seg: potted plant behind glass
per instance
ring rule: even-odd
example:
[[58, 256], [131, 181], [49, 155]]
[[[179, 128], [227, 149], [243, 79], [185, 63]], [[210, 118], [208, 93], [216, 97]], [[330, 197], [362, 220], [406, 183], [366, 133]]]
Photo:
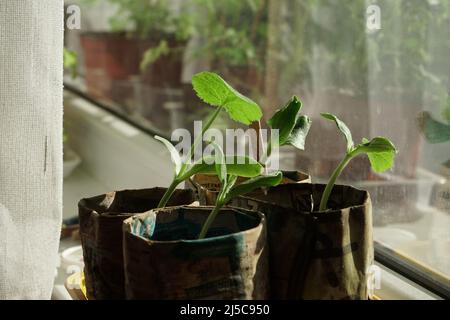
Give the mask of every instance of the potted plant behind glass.
[[[432, 144], [444, 144], [450, 141], [450, 98], [447, 96], [447, 105], [442, 114], [443, 118], [446, 122], [446, 124], [433, 118], [429, 112], [424, 112], [419, 115], [419, 125], [426, 141]], [[431, 205], [448, 212], [450, 208], [450, 159], [449, 159], [440, 165], [440, 174], [447, 179], [444, 183], [438, 183], [433, 186], [431, 197]]]
[[260, 99], [264, 92], [264, 72], [267, 30], [267, 0], [245, 1], [236, 0], [224, 1], [194, 0], [197, 5], [195, 24], [196, 31], [200, 38], [200, 46], [194, 51], [193, 56], [207, 60], [211, 69], [223, 75], [238, 90], [244, 94]]
[[[289, 92], [294, 89], [302, 95], [304, 102], [313, 109], [311, 116], [313, 120], [333, 104], [333, 113], [340, 114], [353, 129], [354, 136], [361, 137], [377, 133], [394, 137], [395, 144], [405, 146], [397, 156], [402, 165], [385, 174], [372, 173], [368, 159], [362, 157], [355, 159], [343, 174], [342, 178], [371, 192], [374, 209], [374, 224], [381, 225], [416, 221], [425, 214], [417, 208], [420, 186], [425, 180], [416, 174], [421, 148], [421, 143], [415, 117], [425, 104], [429, 104], [430, 97], [441, 83], [449, 84], [449, 69], [444, 61], [449, 52], [449, 42], [440, 40], [446, 38], [445, 31], [449, 26], [450, 3], [442, 1], [434, 3], [427, 1], [376, 1], [382, 12], [381, 30], [371, 30], [367, 29], [366, 3], [362, 1], [346, 1], [346, 5], [333, 1], [314, 1], [305, 0], [294, 4], [285, 12], [283, 28], [289, 28], [293, 31], [280, 34], [283, 40], [281, 49], [286, 63], [281, 65], [280, 92]], [[309, 153], [298, 153], [299, 166], [306, 167], [311, 175], [324, 180], [339, 162], [337, 155], [342, 145], [334, 142], [332, 126], [318, 122], [312, 129], [311, 135], [323, 137], [321, 144], [309, 142], [306, 147]]]
[[[83, 249], [87, 294], [89, 299], [121, 299], [125, 298], [124, 281], [124, 270], [122, 250], [122, 223], [125, 219], [157, 207], [161, 208], [170, 205], [176, 205], [189, 204], [195, 200], [193, 192], [189, 190], [180, 190], [175, 188], [195, 173], [215, 173], [215, 164], [208, 164], [202, 159], [191, 164], [191, 159], [197, 147], [201, 146], [203, 135], [211, 126], [220, 113], [225, 112], [234, 120], [246, 125], [260, 119], [262, 113], [258, 105], [235, 90], [218, 75], [207, 72], [202, 72], [193, 77], [193, 83], [204, 83], [202, 87], [193, 86], [195, 90], [201, 90], [215, 101], [211, 104], [217, 107], [203, 127], [201, 135], [192, 143], [188, 157], [182, 161], [178, 153], [170, 142], [161, 137], [157, 137], [169, 150], [172, 159], [176, 164], [174, 177], [168, 188], [158, 188], [139, 190], [128, 190], [109, 193], [90, 198], [82, 199], [79, 203], [80, 233]], [[246, 177], [250, 173], [250, 177], [255, 175], [251, 168], [256, 169], [256, 173], [260, 172], [260, 164], [247, 167], [247, 171], [242, 171], [240, 165], [232, 165], [241, 162], [234, 158], [226, 168], [230, 174]], [[249, 163], [248, 159], [244, 158], [244, 163]]]
[[[441, 122], [433, 118], [429, 112], [424, 112], [419, 115], [419, 125], [424, 136], [427, 141], [432, 144], [436, 144], [445, 143], [450, 141], [450, 103], [449, 103], [442, 113], [444, 121], [446, 121], [446, 123]], [[450, 159], [441, 165], [441, 174], [446, 177], [450, 179]], [[450, 100], [448, 98], [448, 103]]]
[[348, 127], [334, 115], [325, 112], [322, 117], [334, 121], [346, 139], [346, 154], [334, 171], [327, 185], [313, 184], [284, 184], [268, 189], [265, 195], [252, 195], [248, 197], [239, 197], [232, 204], [241, 207], [261, 211], [267, 218], [269, 243], [274, 243], [270, 248], [271, 274], [271, 285], [273, 297], [277, 299], [367, 299], [370, 293], [371, 273], [373, 261], [372, 220], [372, 207], [368, 192], [344, 185], [335, 185], [337, 179], [353, 158], [366, 153], [373, 169], [378, 173], [392, 168], [396, 151], [394, 146], [387, 138], [377, 137], [370, 140], [365, 139], [359, 144], [355, 145]]
[[[174, 83], [179, 84], [181, 80], [181, 59], [185, 44], [190, 35], [190, 20], [183, 7], [177, 14], [166, 0], [147, 1], [143, 0], [107, 0], [111, 5], [116, 7], [117, 11], [110, 19], [111, 32], [89, 32], [81, 34], [81, 43], [84, 51], [86, 84], [90, 93], [99, 98], [108, 99], [118, 103], [126, 103], [134, 97], [134, 90], [131, 80], [135, 77], [152, 84], [165, 85]], [[95, 3], [97, 0], [86, 0], [87, 3]]]

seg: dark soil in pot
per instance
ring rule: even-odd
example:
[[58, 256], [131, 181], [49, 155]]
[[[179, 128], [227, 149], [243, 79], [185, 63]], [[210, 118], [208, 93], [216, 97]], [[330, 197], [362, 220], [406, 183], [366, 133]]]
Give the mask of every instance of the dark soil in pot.
[[266, 299], [269, 293], [265, 219], [262, 214], [241, 209], [223, 208], [213, 223], [205, 239], [197, 240], [202, 225], [213, 208], [182, 206], [155, 210], [127, 219], [124, 224], [124, 248], [126, 291], [128, 299]]
[[267, 219], [269, 248], [270, 256], [269, 260], [271, 277], [272, 298], [277, 299], [368, 299], [368, 293], [369, 268], [373, 263], [372, 217], [370, 196], [367, 192], [348, 186], [337, 185], [333, 189], [329, 203], [331, 210], [323, 212], [316, 212], [325, 185], [311, 184], [286, 184], [268, 189], [267, 195], [237, 198], [231, 205], [261, 211], [266, 215]]
[[[124, 282], [124, 274], [122, 240], [122, 224], [124, 220], [136, 214], [145, 212], [156, 207], [166, 190], [165, 188], [154, 188], [150, 189], [118, 191], [80, 200], [79, 205], [80, 231], [85, 267], [84, 269], [88, 299], [125, 299]], [[193, 191], [188, 190], [177, 190], [168, 205], [175, 205], [190, 204], [195, 200]]]

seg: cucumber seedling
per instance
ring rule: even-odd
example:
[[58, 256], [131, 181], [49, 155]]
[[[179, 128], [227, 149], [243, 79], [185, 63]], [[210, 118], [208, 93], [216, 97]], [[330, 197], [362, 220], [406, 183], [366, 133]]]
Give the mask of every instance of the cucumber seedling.
[[364, 154], [368, 156], [372, 169], [376, 172], [383, 172], [393, 167], [396, 150], [394, 144], [389, 139], [382, 137], [376, 137], [369, 141], [368, 139], [363, 138], [361, 144], [354, 145], [351, 133], [349, 129], [344, 122], [339, 119], [334, 115], [330, 113], [321, 113], [322, 117], [328, 120], [334, 121], [338, 128], [345, 137], [347, 144], [346, 153], [344, 157], [332, 174], [331, 178], [328, 182], [322, 195], [320, 204], [319, 211], [325, 211], [327, 208], [327, 204], [334, 185], [337, 179], [348, 164], [352, 159], [359, 155]]
[[[216, 173], [221, 183], [221, 188], [217, 196], [214, 209], [210, 213], [201, 230], [198, 239], [204, 239], [211, 225], [222, 207], [236, 197], [243, 195], [259, 188], [269, 187], [278, 185], [282, 180], [282, 172], [277, 172], [265, 175], [255, 174], [255, 171], [251, 164], [240, 164], [240, 173], [248, 177], [252, 175], [254, 176], [236, 186], [238, 175], [235, 173], [227, 171], [226, 159], [220, 146], [213, 142], [212, 141], [215, 151], [215, 167]], [[250, 159], [251, 163], [257, 161], [253, 159]]]
[[[221, 208], [236, 197], [243, 195], [259, 188], [264, 188], [278, 185], [282, 180], [282, 172], [278, 171], [273, 173], [262, 175], [256, 175], [242, 183], [235, 185], [238, 177], [234, 172], [228, 172], [227, 167], [224, 163], [224, 157], [222, 149], [216, 144], [212, 142], [215, 150], [216, 158], [216, 172], [221, 184], [221, 188], [216, 199], [215, 207], [207, 219], [199, 235], [199, 240], [205, 237], [211, 225]], [[290, 145], [304, 151], [306, 137], [311, 126], [311, 121], [308, 116], [300, 114], [302, 104], [298, 97], [293, 96], [284, 107], [277, 110], [272, 117], [268, 120], [268, 124], [272, 130], [278, 130], [278, 134], [277, 139], [272, 139], [268, 142], [266, 151], [260, 162], [264, 167], [271, 154], [274, 147], [278, 146]], [[241, 174], [245, 174], [248, 178], [253, 171], [247, 172], [252, 168], [244, 164], [240, 169]]]
[[[255, 102], [241, 94], [233, 88], [223, 79], [217, 74], [210, 72], [202, 72], [193, 76], [192, 81], [193, 87], [198, 97], [206, 103], [217, 108], [202, 129], [201, 133], [194, 141], [191, 146], [186, 159], [182, 160], [178, 152], [170, 141], [158, 136], [154, 137], [166, 146], [170, 153], [172, 161], [175, 166], [175, 175], [170, 185], [158, 204], [158, 208], [164, 207], [167, 203], [178, 185], [193, 175], [199, 173], [214, 173], [214, 165], [209, 165], [202, 159], [190, 166], [190, 162], [196, 148], [202, 140], [204, 134], [211, 126], [219, 114], [222, 110], [226, 111], [232, 120], [247, 125], [260, 119], [262, 115], [261, 108]], [[226, 162], [232, 164], [228, 166], [228, 171], [232, 174], [240, 175], [246, 177], [245, 172], [240, 172], [240, 166], [235, 164], [243, 162], [237, 162], [239, 157], [235, 157], [235, 159], [230, 159]], [[253, 170], [258, 169], [257, 165], [253, 163]]]

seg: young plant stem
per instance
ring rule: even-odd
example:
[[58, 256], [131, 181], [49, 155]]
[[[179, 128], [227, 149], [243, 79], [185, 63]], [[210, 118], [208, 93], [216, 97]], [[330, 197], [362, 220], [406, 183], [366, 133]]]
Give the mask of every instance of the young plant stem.
[[340, 163], [333, 173], [322, 195], [321, 201], [320, 204], [319, 211], [325, 211], [327, 208], [327, 204], [332, 190], [337, 179], [354, 155], [352, 153], [348, 153]]
[[180, 171], [174, 179], [169, 187], [161, 199], [158, 205], [158, 209], [164, 207], [170, 199], [174, 192], [177, 186], [182, 182], [176, 178], [183, 175], [186, 171], [195, 149], [200, 142], [203, 138], [204, 133], [208, 130], [223, 108], [223, 106], [219, 106], [221, 107], [217, 107], [215, 111], [206, 124], [202, 129], [201, 133], [195, 140], [191, 147], [187, 158], [181, 167]]
[[261, 159], [261, 162], [264, 167], [265, 167], [268, 160], [271, 155], [272, 149], [272, 142], [270, 139], [267, 144], [267, 147], [264, 154]]
[[171, 184], [168, 188], [158, 204], [158, 208], [161, 208], [166, 206], [168, 201], [169, 201], [179, 183], [181, 183], [176, 179], [174, 179]]
[[213, 210], [209, 215], [202, 228], [198, 238], [199, 240], [204, 239], [212, 223], [215, 219], [218, 213], [223, 206], [223, 204], [219, 202], [218, 202]]
[[209, 129], [223, 108], [223, 106], [219, 106], [221, 107], [217, 107], [215, 111], [212, 115], [208, 121], [205, 126], [202, 127], [202, 130], [200, 135], [196, 137], [193, 144], [192, 144], [187, 157], [181, 168], [179, 175], [183, 175], [187, 169], [190, 161], [194, 153], [195, 149], [201, 141], [203, 138], [204, 133]]

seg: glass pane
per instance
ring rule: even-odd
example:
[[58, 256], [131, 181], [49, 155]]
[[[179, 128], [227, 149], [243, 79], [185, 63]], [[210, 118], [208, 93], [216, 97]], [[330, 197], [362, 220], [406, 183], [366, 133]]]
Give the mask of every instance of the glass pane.
[[[192, 130], [192, 121], [206, 118], [210, 112], [194, 94], [190, 83], [191, 75], [203, 70], [216, 71], [240, 91], [261, 104], [267, 117], [295, 94], [301, 98], [305, 111], [314, 121], [304, 152], [288, 148], [281, 150], [281, 168], [286, 169], [300, 169], [312, 175], [315, 182], [325, 182], [344, 155], [345, 143], [333, 125], [320, 117], [320, 112], [331, 112], [339, 116], [351, 129], [355, 143], [365, 137], [386, 136], [399, 148], [394, 168], [382, 174], [373, 173], [366, 156], [357, 157], [344, 171], [339, 181], [369, 190], [373, 204], [373, 220], [376, 240], [397, 250], [447, 276], [450, 272], [450, 75], [450, 2], [445, 0], [284, 0], [237, 0], [221, 1], [205, 0], [165, 1], [106, 0], [102, 1], [80, 1], [82, 22], [80, 31], [66, 29], [66, 46], [78, 54], [78, 77], [66, 73], [66, 82], [131, 120], [152, 130], [170, 135], [171, 131], [182, 126]], [[224, 115], [217, 126], [222, 128], [236, 126]]]

